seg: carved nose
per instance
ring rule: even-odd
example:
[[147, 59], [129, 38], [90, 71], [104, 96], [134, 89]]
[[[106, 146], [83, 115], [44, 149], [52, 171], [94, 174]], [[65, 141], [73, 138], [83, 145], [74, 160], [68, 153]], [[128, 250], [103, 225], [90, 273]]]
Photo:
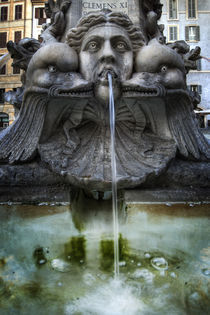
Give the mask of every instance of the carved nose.
[[109, 41], [105, 41], [104, 46], [101, 52], [101, 56], [100, 58], [101, 62], [105, 62], [110, 63], [114, 62], [116, 59], [115, 53], [112, 47], [110, 42]]

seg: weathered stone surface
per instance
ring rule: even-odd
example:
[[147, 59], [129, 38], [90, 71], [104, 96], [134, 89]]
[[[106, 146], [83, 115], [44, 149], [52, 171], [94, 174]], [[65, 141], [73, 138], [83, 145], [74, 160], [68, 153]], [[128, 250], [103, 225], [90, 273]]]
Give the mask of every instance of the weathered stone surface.
[[157, 182], [157, 185], [163, 186], [164, 185], [170, 187], [188, 187], [193, 189], [195, 187], [206, 188], [204, 187], [209, 188], [210, 186], [210, 163], [208, 162], [200, 162], [184, 161], [180, 160], [176, 159], [178, 160], [173, 161], [165, 174], [161, 176], [160, 177]]
[[33, 203], [37, 204], [41, 202], [70, 202], [70, 193], [71, 189], [69, 185], [65, 183], [65, 179], [61, 176], [57, 175], [53, 173], [44, 166], [34, 162], [34, 163], [19, 165], [9, 166], [11, 165], [1, 165], [0, 170], [0, 202], [14, 202], [29, 203]]
[[0, 170], [0, 186], [18, 186], [22, 187], [33, 186], [40, 186], [57, 185], [64, 183], [64, 181], [63, 177], [55, 174], [51, 171], [46, 168], [47, 167], [42, 166], [36, 162], [32, 163], [19, 165], [1, 165]]

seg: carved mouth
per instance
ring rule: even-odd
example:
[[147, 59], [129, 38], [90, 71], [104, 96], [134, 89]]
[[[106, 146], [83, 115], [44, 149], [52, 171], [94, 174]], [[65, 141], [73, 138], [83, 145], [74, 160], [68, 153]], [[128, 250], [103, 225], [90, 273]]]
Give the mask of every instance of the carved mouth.
[[78, 89], [66, 91], [67, 90], [59, 90], [57, 94], [59, 96], [86, 96], [92, 95], [93, 91], [92, 89], [85, 88], [83, 89]]
[[113, 79], [117, 79], [118, 77], [117, 73], [111, 68], [107, 68], [103, 69], [99, 74], [98, 77], [99, 79], [103, 79], [108, 80], [108, 74], [110, 73]]
[[160, 97], [165, 95], [166, 93], [165, 88], [162, 86], [148, 87], [142, 86], [138, 85], [140, 86], [124, 86], [122, 90], [123, 92], [123, 97], [137, 97], [135, 96], [142, 97]]
[[65, 88], [51, 87], [48, 94], [51, 96], [58, 97], [89, 97], [93, 96], [93, 91], [92, 86], [86, 86], [88, 87], [84, 87], [72, 89]]

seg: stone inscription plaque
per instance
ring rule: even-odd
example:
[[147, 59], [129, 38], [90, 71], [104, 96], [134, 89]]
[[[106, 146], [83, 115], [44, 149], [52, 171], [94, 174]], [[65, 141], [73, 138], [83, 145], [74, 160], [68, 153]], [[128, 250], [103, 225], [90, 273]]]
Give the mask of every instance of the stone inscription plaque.
[[88, 0], [90, 1], [83, 0], [82, 3], [82, 15], [84, 15], [92, 11], [95, 11], [105, 9], [109, 9], [113, 11], [124, 12], [122, 13], [128, 14], [128, 1], [118, 0], [105, 1], [103, 0]]

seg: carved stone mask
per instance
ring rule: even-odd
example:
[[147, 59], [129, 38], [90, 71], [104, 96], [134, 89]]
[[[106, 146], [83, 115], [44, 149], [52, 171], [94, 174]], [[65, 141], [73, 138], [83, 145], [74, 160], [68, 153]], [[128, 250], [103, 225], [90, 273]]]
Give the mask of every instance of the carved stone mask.
[[91, 28], [84, 37], [79, 55], [80, 63], [80, 71], [86, 81], [92, 81], [95, 85], [95, 95], [102, 101], [107, 101], [109, 93], [108, 88], [108, 71], [112, 74], [114, 88], [114, 92], [116, 99], [120, 94], [120, 82], [129, 79], [132, 73], [133, 67], [133, 56], [132, 45], [127, 33], [123, 28], [113, 24], [108, 23], [106, 24]]

